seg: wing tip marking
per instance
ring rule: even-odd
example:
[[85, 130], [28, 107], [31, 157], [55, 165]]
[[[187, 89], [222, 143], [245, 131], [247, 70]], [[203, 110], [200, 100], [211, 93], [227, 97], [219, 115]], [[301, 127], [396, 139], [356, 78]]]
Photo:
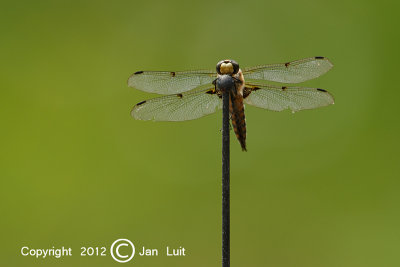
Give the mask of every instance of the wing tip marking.
[[325, 89], [317, 88], [317, 90], [323, 92], [327, 93], [327, 91]]
[[146, 101], [145, 99], [144, 101], [142, 101], [136, 104], [135, 106], [139, 106], [147, 102]]
[[136, 75], [144, 73], [144, 71], [138, 71], [133, 74]]
[[315, 60], [324, 60], [327, 64], [328, 62], [329, 68], [330, 70], [333, 66], [332, 62], [327, 58], [325, 57], [319, 56], [314, 57]]
[[176, 95], [178, 98], [183, 98], [183, 94], [180, 93]]

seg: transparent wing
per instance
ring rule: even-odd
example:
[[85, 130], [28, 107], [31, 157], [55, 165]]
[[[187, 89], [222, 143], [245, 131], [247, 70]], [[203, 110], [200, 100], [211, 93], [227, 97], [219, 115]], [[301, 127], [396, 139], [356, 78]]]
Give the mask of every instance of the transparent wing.
[[128, 86], [136, 88], [143, 91], [160, 94], [170, 94], [186, 92], [199, 86], [211, 83], [217, 76], [215, 71], [205, 70], [199, 70], [197, 71], [183, 71], [179, 72], [157, 71], [140, 71], [136, 72], [129, 77], [128, 82]]
[[214, 112], [222, 107], [222, 102], [212, 87], [195, 89], [189, 92], [170, 95], [155, 98], [141, 102], [135, 105], [131, 113], [134, 118], [140, 120], [169, 121], [182, 121], [196, 119]]
[[334, 97], [324, 89], [315, 88], [293, 87], [282, 87], [259, 84], [251, 84], [246, 84], [246, 87], [244, 91], [244, 103], [258, 107], [274, 111], [281, 111], [286, 109], [290, 109], [294, 112], [306, 109], [311, 109], [334, 104]]
[[246, 80], [267, 80], [276, 82], [287, 83], [298, 83], [313, 79], [320, 76], [330, 70], [334, 66], [327, 58], [321, 57], [313, 57], [311, 58], [302, 59], [286, 63], [278, 64], [273, 64], [253, 67], [244, 69], [243, 73]]

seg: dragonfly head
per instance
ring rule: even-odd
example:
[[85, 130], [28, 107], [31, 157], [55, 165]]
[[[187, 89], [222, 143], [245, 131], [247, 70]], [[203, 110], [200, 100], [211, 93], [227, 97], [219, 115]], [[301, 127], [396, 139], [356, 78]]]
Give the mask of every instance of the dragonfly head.
[[227, 59], [229, 60], [223, 60], [219, 62], [218, 63], [216, 67], [217, 73], [222, 75], [225, 74], [233, 75], [238, 73], [239, 69], [239, 65], [236, 61]]

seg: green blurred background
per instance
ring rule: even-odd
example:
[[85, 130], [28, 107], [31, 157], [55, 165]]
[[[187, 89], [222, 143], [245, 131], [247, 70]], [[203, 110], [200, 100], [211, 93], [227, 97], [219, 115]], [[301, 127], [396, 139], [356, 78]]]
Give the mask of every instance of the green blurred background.
[[[335, 96], [336, 105], [293, 114], [289, 111], [278, 113], [247, 106], [248, 152], [244, 154], [235, 138], [231, 140], [231, 266], [328, 266], [400, 266], [399, 122], [398, 53], [398, 4], [394, 1], [313, 1], [159, 1], [1, 1], [1, 70], [0, 74], [1, 128], [0, 136], [1, 266], [98, 266], [119, 265], [109, 257], [79, 257], [81, 246], [109, 246], [118, 238], [129, 238], [139, 247], [158, 248], [163, 255], [166, 246], [186, 248], [187, 257], [135, 257], [129, 264], [140, 266], [221, 266], [221, 112], [197, 120], [180, 123], [135, 121], [129, 114], [134, 103], [155, 96], [127, 87], [126, 80], [134, 72], [140, 70], [176, 70], [214, 68], [219, 59], [234, 58], [243, 67], [261, 64], [277, 63], [313, 56], [327, 56], [336, 66], [325, 75], [304, 85], [327, 89]], [[23, 245], [33, 248], [72, 247], [74, 256], [60, 259], [24, 257], [19, 253]]]

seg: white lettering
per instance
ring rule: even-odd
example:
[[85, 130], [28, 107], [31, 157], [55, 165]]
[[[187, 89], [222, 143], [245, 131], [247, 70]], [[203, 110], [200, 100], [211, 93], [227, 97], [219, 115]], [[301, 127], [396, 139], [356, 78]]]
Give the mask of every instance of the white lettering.
[[23, 250], [26, 249], [27, 250], [30, 248], [26, 247], [22, 247], [21, 252], [21, 253], [23, 256], [27, 256], [30, 254], [28, 253], [24, 254]]
[[185, 252], [185, 248], [181, 247], [181, 246], [177, 249], [172, 249], [172, 252], [170, 252], [170, 249], [167, 245], [167, 256], [186, 256]]
[[42, 257], [40, 258], [45, 258], [51, 256], [56, 257], [54, 258], [59, 258], [63, 256], [72, 256], [72, 250], [73, 249], [69, 248], [68, 249], [64, 247], [56, 249], [53, 247], [50, 249], [31, 249], [25, 246], [21, 248], [21, 254], [24, 256], [34, 256], [37, 258]]

